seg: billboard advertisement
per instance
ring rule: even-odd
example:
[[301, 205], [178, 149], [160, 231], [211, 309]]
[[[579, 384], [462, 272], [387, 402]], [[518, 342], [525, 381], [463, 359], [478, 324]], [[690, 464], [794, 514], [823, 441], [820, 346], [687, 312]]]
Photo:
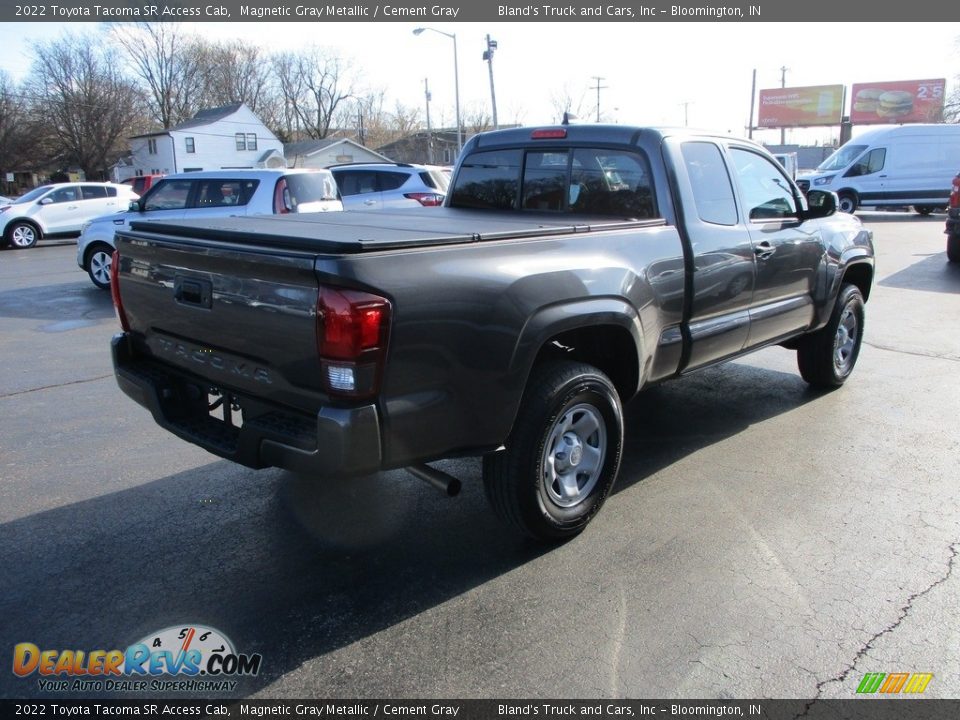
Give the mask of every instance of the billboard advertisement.
[[850, 118], [852, 124], [887, 124], [941, 122], [944, 103], [945, 78], [932, 80], [913, 80], [854, 84], [852, 88], [852, 104]]
[[802, 127], [840, 124], [844, 102], [844, 85], [827, 85], [789, 88], [781, 88], [760, 90], [758, 121], [758, 127], [767, 128]]

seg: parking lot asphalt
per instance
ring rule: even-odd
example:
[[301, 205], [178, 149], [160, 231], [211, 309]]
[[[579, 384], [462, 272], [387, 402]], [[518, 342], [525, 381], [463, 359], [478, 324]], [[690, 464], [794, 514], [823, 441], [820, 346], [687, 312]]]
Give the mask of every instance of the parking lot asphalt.
[[[0, 663], [0, 698], [54, 698], [59, 695], [9, 671], [14, 644], [30, 641], [42, 649], [122, 649], [169, 626], [204, 625], [223, 631], [239, 652], [262, 654], [260, 674], [238, 678], [236, 689], [204, 696], [275, 698], [660, 698], [852, 698], [865, 672], [933, 673], [926, 697], [960, 697], [960, 505], [957, 501], [960, 388], [960, 269], [945, 262], [942, 214], [927, 219], [905, 213], [861, 213], [875, 233], [878, 273], [867, 309], [866, 339], [854, 377], [838, 392], [810, 392], [796, 372], [794, 354], [777, 347], [645, 392], [628, 405], [625, 457], [618, 486], [599, 517], [578, 538], [558, 547], [537, 546], [506, 531], [486, 507], [476, 460], [449, 461], [440, 466], [463, 480], [463, 494], [451, 500], [400, 470], [327, 484], [278, 470], [253, 471], [223, 461], [166, 433], [117, 389], [107, 346], [116, 326], [110, 299], [77, 268], [71, 243], [0, 253]], [[137, 696], [105, 692], [72, 692], [73, 697]]]

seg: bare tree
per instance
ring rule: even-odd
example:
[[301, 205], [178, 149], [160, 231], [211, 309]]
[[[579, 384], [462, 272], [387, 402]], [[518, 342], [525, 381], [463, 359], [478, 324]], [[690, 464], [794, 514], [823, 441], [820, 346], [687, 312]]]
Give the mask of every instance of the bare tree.
[[551, 103], [554, 113], [553, 121], [558, 123], [562, 121], [565, 113], [575, 118], [585, 118], [592, 110], [592, 106], [587, 102], [586, 97], [587, 92], [585, 88], [577, 96], [572, 92], [568, 84], [565, 83], [559, 90], [551, 93]]
[[357, 127], [356, 137], [358, 142], [370, 148], [377, 148], [417, 132], [421, 128], [420, 111], [397, 102], [391, 111], [386, 108], [386, 91], [380, 88], [354, 98], [349, 104], [345, 104], [343, 112], [339, 114], [336, 123], [339, 127]]
[[35, 112], [47, 129], [52, 148], [50, 160], [64, 164], [76, 164], [91, 178], [104, 174], [106, 168], [124, 149], [123, 141], [138, 119], [142, 106], [141, 97], [136, 87], [121, 74], [114, 52], [91, 36], [68, 36], [52, 42], [36, 45], [32, 78], [26, 86], [36, 105]]
[[492, 116], [483, 104], [471, 104], [466, 107], [461, 114], [465, 132], [468, 137], [489, 130], [493, 130]]
[[329, 135], [338, 110], [344, 102], [354, 97], [353, 81], [350, 75], [350, 63], [340, 58], [330, 56], [327, 50], [314, 46], [301, 52], [281, 53], [273, 58], [273, 69], [286, 110], [284, 120], [290, 135], [321, 139]]
[[30, 163], [26, 151], [35, 145], [27, 141], [29, 122], [27, 104], [21, 91], [5, 71], [0, 71], [0, 184], [6, 186], [5, 173], [19, 169], [25, 169]]
[[116, 25], [112, 28], [113, 36], [122, 48], [135, 73], [146, 85], [148, 89], [150, 110], [155, 121], [165, 129], [192, 117], [202, 106], [202, 95], [205, 84], [203, 61], [204, 43], [184, 33], [176, 23], [156, 22], [140, 22]]
[[220, 106], [243, 102], [269, 126], [278, 125], [282, 122], [283, 114], [278, 108], [279, 102], [273, 86], [269, 59], [259, 47], [235, 41], [203, 46], [200, 58], [205, 88], [203, 92], [204, 104], [208, 106]]

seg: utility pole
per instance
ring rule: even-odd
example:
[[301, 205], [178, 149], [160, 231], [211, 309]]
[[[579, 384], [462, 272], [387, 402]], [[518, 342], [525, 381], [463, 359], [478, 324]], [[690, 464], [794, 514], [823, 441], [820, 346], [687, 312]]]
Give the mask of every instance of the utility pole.
[[748, 124], [748, 138], [753, 139], [755, 102], [756, 94], [756, 69], [753, 68], [752, 78], [750, 108], [750, 112]]
[[684, 107], [684, 127], [689, 127], [688, 116], [688, 108], [692, 101], [685, 101], [678, 104]]
[[[781, 89], [785, 89], [785, 76], [788, 69], [785, 65], [780, 68], [781, 72]], [[780, 144], [782, 147], [785, 143], [785, 128], [781, 127], [781, 133]]]
[[427, 150], [428, 164], [434, 164], [433, 155], [433, 143], [430, 116], [430, 102], [432, 98], [429, 89], [428, 80], [426, 77], [424, 80], [425, 91], [426, 113], [427, 141]]
[[492, 111], [492, 119], [495, 130], [499, 129], [498, 122], [496, 101], [495, 97], [493, 68], [492, 64], [494, 53], [498, 46], [497, 40], [492, 40], [488, 33], [486, 37], [487, 50], [483, 54], [483, 60], [488, 61]]
[[593, 76], [592, 77], [596, 82], [597, 104], [597, 109], [596, 120], [599, 124], [601, 115], [600, 108], [600, 91], [603, 89], [608, 89], [608, 86], [602, 86], [601, 81], [605, 80], [605, 77]]

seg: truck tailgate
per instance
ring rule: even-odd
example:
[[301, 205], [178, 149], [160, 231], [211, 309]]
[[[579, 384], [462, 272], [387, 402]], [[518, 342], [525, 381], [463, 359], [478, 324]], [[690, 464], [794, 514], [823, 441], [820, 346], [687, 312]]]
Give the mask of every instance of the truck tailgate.
[[268, 253], [253, 246], [240, 247], [165, 240], [163, 235], [128, 232], [116, 235], [116, 244], [121, 258], [118, 270], [119, 288], [137, 354], [153, 358], [196, 374], [217, 386], [254, 393], [262, 398], [313, 413], [322, 401], [316, 340], [317, 282], [314, 272], [314, 253], [270, 248]]

